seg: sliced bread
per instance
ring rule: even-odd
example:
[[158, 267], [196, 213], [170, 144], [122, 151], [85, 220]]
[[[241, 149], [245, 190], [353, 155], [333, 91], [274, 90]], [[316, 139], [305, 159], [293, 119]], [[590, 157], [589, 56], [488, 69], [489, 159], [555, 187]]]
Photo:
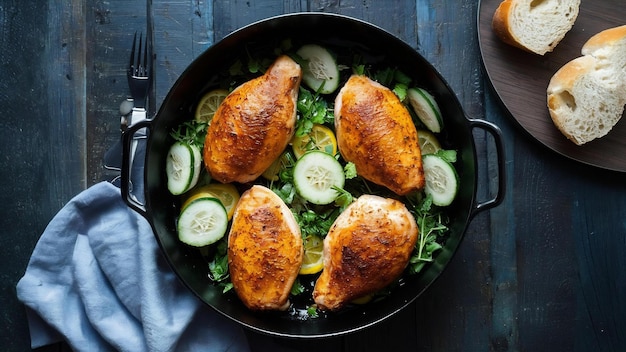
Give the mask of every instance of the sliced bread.
[[577, 145], [581, 145], [597, 138], [605, 136], [622, 117], [626, 103], [626, 25], [608, 29], [593, 36], [584, 45], [581, 51], [583, 55], [565, 64], [552, 77], [547, 88], [547, 104], [552, 120], [561, 133]]
[[503, 42], [540, 55], [551, 52], [573, 26], [579, 13], [580, 0], [504, 0], [495, 11], [492, 21], [492, 26], [496, 34]]

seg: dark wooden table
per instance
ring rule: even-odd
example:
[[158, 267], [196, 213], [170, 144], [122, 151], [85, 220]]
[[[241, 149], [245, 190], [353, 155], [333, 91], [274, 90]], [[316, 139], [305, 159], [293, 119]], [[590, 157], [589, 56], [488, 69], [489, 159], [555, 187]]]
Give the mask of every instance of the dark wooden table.
[[[156, 110], [171, 85], [194, 57], [232, 31], [254, 21], [282, 13], [305, 11], [335, 12], [370, 21], [401, 37], [434, 64], [457, 94], [468, 116], [492, 121], [502, 128], [506, 145], [507, 195], [501, 207], [479, 214], [471, 223], [461, 247], [445, 272], [427, 292], [405, 310], [376, 326], [345, 337], [321, 341], [285, 341], [249, 333], [251, 343], [256, 350], [357, 351], [431, 351], [626, 351], [626, 175], [584, 165], [551, 152], [522, 131], [500, 105], [483, 70], [477, 35], [478, 1], [463, 0], [374, 1], [370, 0], [318, 1], [293, 0], [241, 1], [169, 1], [85, 0], [29, 1], [1, 0], [0, 5], [0, 105], [1, 157], [0, 215], [1, 349], [7, 351], [29, 351], [30, 341], [24, 310], [17, 300], [14, 288], [42, 231], [57, 211], [73, 196], [89, 186], [116, 175], [102, 168], [102, 156], [119, 136], [119, 105], [128, 95], [125, 72], [133, 32], [152, 30], [157, 61], [152, 111]], [[487, 200], [494, 191], [495, 148], [483, 131], [474, 132], [480, 167], [479, 198]], [[68, 349], [62, 344], [40, 349], [47, 351]]]

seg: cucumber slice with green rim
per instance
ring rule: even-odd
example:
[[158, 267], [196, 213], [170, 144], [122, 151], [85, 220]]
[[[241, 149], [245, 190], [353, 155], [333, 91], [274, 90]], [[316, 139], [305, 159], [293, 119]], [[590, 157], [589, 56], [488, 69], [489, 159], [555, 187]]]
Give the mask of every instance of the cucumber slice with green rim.
[[339, 194], [333, 187], [343, 188], [345, 183], [345, 176], [342, 166], [334, 157], [327, 153], [322, 151], [309, 151], [302, 156], [296, 163], [293, 170], [294, 185], [298, 194], [306, 200], [314, 204], [323, 205], [332, 203], [337, 198]]
[[217, 198], [209, 197], [202, 197], [192, 201], [182, 210], [178, 219], [177, 230], [180, 241], [189, 245], [196, 247], [203, 247], [214, 243], [221, 239], [225, 234], [228, 226], [228, 218], [226, 209]]
[[431, 195], [433, 200], [433, 204], [440, 206], [447, 206], [451, 204], [458, 193], [459, 185], [459, 177], [454, 167], [450, 163], [439, 156], [432, 154], [424, 155], [422, 160], [425, 178], [425, 193]]
[[408, 90], [407, 95], [409, 99], [409, 103], [420, 120], [431, 132], [438, 133], [443, 129], [443, 121], [439, 107], [433, 96], [425, 90], [421, 88], [412, 88]]
[[168, 153], [166, 161], [166, 169], [168, 189], [173, 195], [179, 195], [185, 193], [197, 183], [200, 175], [202, 158], [200, 150], [198, 146], [178, 141], [171, 146]]
[[303, 82], [313, 90], [322, 94], [329, 94], [335, 91], [339, 84], [339, 69], [335, 59], [326, 48], [315, 44], [308, 44], [301, 47], [297, 52], [300, 57], [306, 61], [306, 63], [303, 68]]

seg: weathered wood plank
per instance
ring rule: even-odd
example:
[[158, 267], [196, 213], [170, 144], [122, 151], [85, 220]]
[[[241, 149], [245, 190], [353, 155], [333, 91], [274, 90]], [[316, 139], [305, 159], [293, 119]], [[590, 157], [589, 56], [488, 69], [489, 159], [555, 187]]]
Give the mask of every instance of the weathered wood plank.
[[[468, 350], [477, 351], [486, 350], [489, 345], [489, 335], [485, 329], [477, 328], [487, 326], [490, 322], [491, 279], [489, 213], [480, 214], [473, 219], [455, 256], [439, 280], [416, 302], [418, 339], [419, 347], [437, 350]], [[474, 1], [443, 2], [439, 1], [418, 1], [416, 10], [417, 24], [417, 49], [441, 74], [455, 93], [468, 117], [483, 118], [483, 92], [481, 70], [474, 29], [477, 5]], [[488, 155], [488, 139], [485, 132], [478, 130], [473, 132], [478, 159], [478, 202], [489, 198], [489, 180], [488, 167], [496, 161]]]
[[148, 31], [146, 11], [146, 2], [129, 2], [122, 0], [103, 1], [99, 0], [91, 0], [86, 3], [86, 10], [84, 16], [80, 20], [85, 28], [87, 45], [84, 50], [85, 59], [87, 63], [86, 72], [86, 88], [85, 101], [87, 113], [87, 121], [86, 136], [89, 143], [89, 151], [87, 159], [87, 168], [89, 172], [87, 182], [90, 185], [106, 179], [110, 179], [119, 173], [106, 171], [103, 167], [103, 157], [106, 152], [120, 137], [120, 105], [130, 94], [127, 82], [126, 71], [129, 64], [130, 52], [134, 33], [144, 34]]
[[[514, 346], [518, 346], [519, 341], [518, 312], [518, 274], [517, 242], [515, 238], [519, 234], [513, 225], [515, 221], [515, 207], [514, 198], [510, 193], [515, 191], [509, 189], [502, 205], [490, 211], [491, 229], [493, 233], [490, 237], [491, 268], [492, 278], [491, 294], [493, 298], [492, 305], [491, 323], [489, 329], [491, 347], [497, 351], [509, 349]], [[502, 125], [502, 110], [498, 109], [490, 90], [486, 87], [485, 96], [485, 106], [495, 106], [485, 111], [485, 118], [496, 123], [502, 127], [503, 139], [507, 141], [503, 160], [508, 161], [513, 160], [515, 148], [515, 134], [507, 124]], [[514, 172], [512, 163], [507, 162], [506, 173], [506, 185], [513, 184]], [[489, 84], [485, 79], [485, 85]]]
[[235, 0], [233, 1], [222, 1], [215, 4], [214, 8], [215, 26], [215, 39], [219, 40], [235, 30], [257, 21], [285, 13], [285, 5], [291, 12], [299, 6], [296, 1], [275, 0], [257, 1], [241, 1]]
[[[577, 300], [576, 323], [572, 328], [586, 333], [576, 337], [574, 343], [578, 345], [578, 350], [592, 350], [615, 351], [623, 349], [626, 344], [626, 299], [626, 279], [624, 273], [626, 266], [626, 259], [624, 255], [626, 244], [626, 196], [623, 196], [625, 187], [621, 176], [614, 174], [590, 172], [585, 175], [588, 180], [578, 185], [582, 188], [574, 197], [572, 211], [572, 229], [577, 229], [575, 237], [574, 265], [580, 268], [572, 283], [577, 292]], [[590, 180], [603, 179], [599, 187], [589, 188], [583, 186]], [[607, 196], [598, 197], [599, 193]]]
[[0, 336], [0, 346], [9, 351], [25, 350], [30, 344], [24, 309], [15, 296], [15, 285], [23, 273], [35, 244], [49, 220], [69, 199], [85, 187], [85, 131], [83, 61], [80, 53], [84, 51], [83, 29], [74, 22], [82, 16], [84, 5], [80, 2], [65, 2], [61, 1], [37, 2], [11, 1], [0, 5], [0, 78], [0, 110], [3, 114], [0, 124], [3, 136], [0, 140], [2, 155], [0, 159], [0, 202], [2, 206], [0, 246], [1, 288], [0, 301], [3, 332]]
[[169, 90], [187, 66], [201, 53], [214, 43], [215, 37], [213, 18], [213, 1], [175, 1], [153, 0], [149, 8], [154, 41], [154, 48], [156, 56], [155, 69], [155, 90], [154, 95], [157, 110]]

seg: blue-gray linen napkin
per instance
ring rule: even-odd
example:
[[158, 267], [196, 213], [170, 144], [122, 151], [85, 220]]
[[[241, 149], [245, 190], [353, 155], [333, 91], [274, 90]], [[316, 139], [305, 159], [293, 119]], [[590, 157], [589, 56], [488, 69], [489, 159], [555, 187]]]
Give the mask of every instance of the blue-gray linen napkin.
[[37, 243], [25, 273], [17, 285], [18, 298], [26, 307], [31, 337], [31, 346], [35, 348], [64, 340], [77, 351], [250, 351], [242, 328], [205, 305], [179, 282], [160, 251], [148, 221], [127, 207], [121, 198], [119, 189], [108, 182], [101, 182], [78, 194], [53, 218]]

